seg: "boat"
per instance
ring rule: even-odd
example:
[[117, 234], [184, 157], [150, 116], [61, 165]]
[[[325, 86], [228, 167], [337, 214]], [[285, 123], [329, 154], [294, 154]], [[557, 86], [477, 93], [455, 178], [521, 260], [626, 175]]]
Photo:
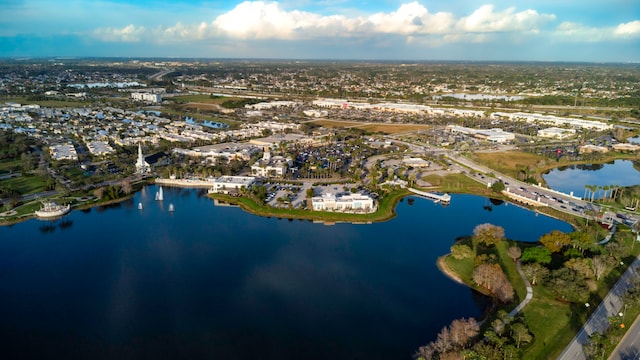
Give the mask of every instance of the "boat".
[[163, 199], [163, 190], [161, 186], [160, 186], [158, 191], [156, 193], [155, 200], [162, 201]]
[[141, 202], [138, 204], [138, 209], [141, 210], [143, 209], [143, 206]]
[[172, 204], [170, 204], [168, 210], [169, 212], [173, 212], [174, 210], [174, 205]]
[[35, 216], [42, 218], [49, 218], [56, 217], [64, 215], [69, 212], [71, 208], [69, 204], [65, 205], [60, 205], [54, 202], [43, 202], [43, 207], [39, 210], [35, 211]]

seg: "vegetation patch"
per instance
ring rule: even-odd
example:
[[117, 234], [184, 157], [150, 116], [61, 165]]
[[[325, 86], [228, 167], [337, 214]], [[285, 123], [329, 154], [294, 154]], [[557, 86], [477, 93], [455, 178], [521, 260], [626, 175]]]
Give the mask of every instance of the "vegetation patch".
[[246, 211], [257, 215], [264, 216], [298, 219], [302, 219], [332, 223], [339, 222], [355, 222], [384, 221], [395, 217], [395, 208], [398, 202], [405, 196], [412, 194], [405, 190], [394, 190], [382, 197], [378, 204], [378, 210], [373, 213], [350, 213], [313, 211], [300, 209], [279, 208], [258, 204], [254, 199], [247, 197], [236, 197], [220, 194], [211, 194], [213, 198], [232, 204], [238, 205]]

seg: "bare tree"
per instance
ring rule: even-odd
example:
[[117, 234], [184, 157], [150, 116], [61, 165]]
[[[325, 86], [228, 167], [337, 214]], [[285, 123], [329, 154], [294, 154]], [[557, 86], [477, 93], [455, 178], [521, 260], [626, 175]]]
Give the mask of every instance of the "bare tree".
[[606, 255], [598, 255], [593, 257], [592, 262], [593, 272], [595, 276], [596, 281], [599, 281], [602, 276], [607, 272], [609, 266], [610, 260], [609, 262]]
[[457, 319], [452, 322], [450, 326], [450, 333], [453, 341], [456, 346], [464, 347], [468, 344], [469, 340], [478, 335], [479, 331], [479, 325], [474, 318], [467, 319], [463, 318], [461, 319]]
[[125, 179], [126, 180], [122, 180], [121, 185], [122, 192], [126, 195], [132, 194], [133, 188], [131, 184], [130, 181]]
[[515, 262], [520, 258], [522, 253], [520, 248], [517, 246], [512, 246], [508, 248], [507, 252], [508, 254], [512, 259]]
[[95, 189], [93, 193], [98, 199], [101, 199], [104, 195], [105, 189], [104, 187], [100, 187], [100, 188]]
[[488, 223], [484, 223], [476, 226], [473, 231], [474, 238], [479, 242], [484, 244], [488, 246], [497, 244], [504, 239], [505, 234], [504, 232], [504, 228]]
[[514, 291], [512, 286], [508, 280], [501, 267], [497, 264], [482, 263], [473, 271], [473, 280], [477, 285], [485, 288], [491, 292], [499, 301], [506, 303], [514, 299]]

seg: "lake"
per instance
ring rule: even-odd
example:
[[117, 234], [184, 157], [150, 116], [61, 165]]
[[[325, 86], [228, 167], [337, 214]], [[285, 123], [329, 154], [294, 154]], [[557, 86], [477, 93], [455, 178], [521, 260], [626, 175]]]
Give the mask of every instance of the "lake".
[[[571, 231], [570, 225], [510, 204], [493, 203], [482, 197], [454, 194], [451, 205], [444, 207], [420, 198], [406, 198], [398, 205], [396, 219], [367, 225], [339, 224], [328, 226], [305, 221], [258, 217], [236, 208], [215, 206], [202, 190], [164, 188], [164, 201], [154, 201], [156, 186], [150, 186], [137, 193], [132, 200], [112, 206], [73, 212], [57, 221], [32, 220], [0, 228], [0, 346], [5, 357], [106, 358], [315, 359], [409, 359], [417, 347], [434, 339], [441, 327], [460, 317], [480, 317], [487, 304], [486, 298], [445, 277], [436, 267], [436, 259], [447, 252], [457, 237], [469, 235], [477, 224], [488, 222], [503, 226], [508, 237], [532, 242], [552, 230]], [[175, 206], [175, 212], [168, 212], [169, 203]]]
[[543, 175], [544, 180], [550, 188], [569, 194], [571, 191], [577, 196], [583, 197], [585, 194], [585, 185], [591, 185], [606, 186], [610, 185], [623, 186], [640, 185], [640, 171], [633, 166], [633, 162], [629, 160], [615, 160], [614, 162], [602, 164], [571, 165], [557, 168]]

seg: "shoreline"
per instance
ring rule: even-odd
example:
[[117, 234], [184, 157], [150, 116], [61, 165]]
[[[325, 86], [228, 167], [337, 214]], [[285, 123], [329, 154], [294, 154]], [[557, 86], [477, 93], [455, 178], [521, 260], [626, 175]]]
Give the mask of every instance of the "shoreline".
[[477, 290], [465, 282], [451, 269], [450, 269], [446, 263], [446, 258], [451, 254], [449, 253], [443, 255], [439, 257], [436, 262], [437, 267], [445, 276], [458, 283], [466, 286], [472, 289]]

